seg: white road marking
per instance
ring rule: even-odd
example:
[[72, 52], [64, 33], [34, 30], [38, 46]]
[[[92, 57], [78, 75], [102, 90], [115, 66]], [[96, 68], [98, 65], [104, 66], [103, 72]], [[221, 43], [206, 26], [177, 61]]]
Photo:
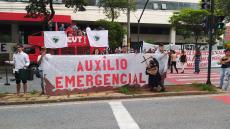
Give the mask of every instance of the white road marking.
[[135, 121], [131, 116], [124, 106], [123, 106], [122, 102], [109, 102], [111, 108], [118, 124], [120, 128], [121, 129], [140, 129], [136, 122]]

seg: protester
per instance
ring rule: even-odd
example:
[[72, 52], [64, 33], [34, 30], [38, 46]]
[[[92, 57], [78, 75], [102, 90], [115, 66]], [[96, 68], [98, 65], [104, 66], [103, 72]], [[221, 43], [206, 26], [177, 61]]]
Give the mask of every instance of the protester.
[[[227, 90], [229, 84], [229, 80], [230, 64], [230, 49], [227, 49], [223, 52], [225, 52], [225, 56], [220, 59], [221, 68], [220, 75], [220, 88], [224, 90]], [[227, 82], [224, 83], [224, 79], [226, 79]]]
[[172, 51], [171, 49], [168, 53], [169, 58], [168, 59], [168, 69], [171, 69], [171, 62], [172, 64], [171, 59]]
[[47, 52], [46, 48], [41, 48], [41, 50], [40, 55], [39, 55], [37, 60], [39, 67], [38, 68], [41, 80], [41, 87], [42, 91], [41, 94], [45, 94], [44, 85], [44, 71], [43, 73], [45, 66], [45, 62], [47, 62], [49, 57], [50, 57], [50, 54], [47, 54]]
[[195, 60], [195, 72], [193, 72], [199, 74], [200, 70], [199, 66], [200, 68], [201, 54], [201, 53], [199, 48], [196, 48], [194, 58], [193, 56], [193, 60]]
[[181, 73], [184, 73], [185, 66], [187, 61], [187, 56], [186, 58], [185, 52], [186, 51], [182, 50], [180, 58], [181, 67], [182, 69]]
[[63, 22], [59, 28], [59, 31], [65, 31], [65, 24]]
[[99, 49], [95, 48], [97, 49], [94, 49], [93, 54], [96, 55], [100, 55], [100, 53]]
[[26, 94], [27, 90], [27, 74], [26, 69], [29, 65], [30, 63], [29, 56], [25, 53], [23, 51], [23, 46], [21, 45], [17, 45], [17, 53], [13, 55], [13, 60], [15, 68], [14, 69], [15, 77], [16, 81], [16, 85], [17, 93], [15, 94], [19, 95], [21, 86], [20, 84], [22, 80], [23, 85], [24, 95]]
[[158, 62], [154, 57], [153, 60], [150, 60], [149, 65], [146, 69], [146, 75], [149, 75], [148, 81], [148, 85], [150, 86], [151, 91], [157, 91], [157, 88], [159, 84], [160, 86], [161, 79], [161, 75], [159, 73], [159, 64]]
[[49, 22], [48, 20], [48, 31], [53, 31], [53, 23], [51, 19]]
[[172, 52], [170, 59], [171, 57], [171, 73], [173, 73], [173, 67], [174, 67], [178, 75], [178, 70], [176, 65], [177, 61], [177, 56], [175, 51], [173, 49]]
[[158, 61], [159, 63], [159, 73], [161, 76], [161, 80], [160, 84], [161, 88], [161, 91], [165, 91], [164, 83], [164, 79], [165, 81], [168, 65], [168, 60], [169, 56], [168, 58], [168, 52], [167, 54], [164, 50], [164, 45], [162, 44], [160, 44], [158, 49], [155, 53], [154, 55]]

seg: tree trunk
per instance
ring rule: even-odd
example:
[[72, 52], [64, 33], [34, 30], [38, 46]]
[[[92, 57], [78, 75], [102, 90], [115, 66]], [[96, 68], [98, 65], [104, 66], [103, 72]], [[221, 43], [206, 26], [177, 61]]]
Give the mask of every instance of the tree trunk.
[[55, 12], [53, 6], [53, 0], [49, 0], [50, 10], [51, 10], [51, 14], [48, 20], [52, 20], [55, 14]]
[[113, 23], [115, 18], [114, 10], [115, 9], [111, 8], [111, 17]]
[[195, 48], [197, 48], [198, 38], [199, 38], [198, 34], [195, 34]]
[[53, 0], [48, 0], [50, 9], [51, 10], [51, 14], [49, 15], [45, 15], [43, 23], [43, 30], [48, 30], [49, 25], [48, 24], [50, 20], [52, 20], [55, 14], [55, 12], [53, 6]]

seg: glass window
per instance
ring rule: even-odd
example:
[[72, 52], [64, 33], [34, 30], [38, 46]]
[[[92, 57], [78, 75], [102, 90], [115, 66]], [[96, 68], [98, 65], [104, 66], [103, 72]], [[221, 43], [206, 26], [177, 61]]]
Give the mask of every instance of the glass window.
[[153, 9], [155, 10], [159, 9], [158, 3], [153, 3]]
[[162, 10], [166, 10], [167, 8], [167, 6], [164, 2], [162, 5], [161, 3], [161, 8]]

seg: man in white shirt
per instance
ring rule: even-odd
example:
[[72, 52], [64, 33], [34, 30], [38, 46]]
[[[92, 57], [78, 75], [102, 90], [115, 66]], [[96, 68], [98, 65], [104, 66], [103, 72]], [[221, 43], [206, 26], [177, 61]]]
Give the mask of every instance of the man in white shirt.
[[164, 50], [164, 46], [165, 45], [161, 44], [160, 43], [159, 48], [155, 53], [154, 55], [157, 60], [159, 63], [159, 72], [161, 76], [161, 81], [160, 85], [161, 87], [161, 91], [165, 91], [164, 82], [164, 81], [166, 77], [168, 66], [168, 60], [169, 56], [168, 58], [168, 52], [167, 54]]
[[44, 94], [45, 93], [44, 86], [44, 72], [43, 72], [45, 68], [45, 62], [47, 62], [49, 57], [50, 57], [50, 54], [45, 53], [47, 52], [46, 48], [41, 48], [41, 53], [38, 57], [37, 61], [39, 66], [38, 68], [41, 78], [41, 83], [42, 93], [40, 94]]
[[13, 60], [15, 67], [14, 71], [15, 71], [16, 86], [17, 91], [17, 95], [19, 95], [20, 91], [20, 86], [21, 88], [20, 84], [22, 80], [24, 93], [25, 95], [27, 91], [27, 80], [28, 76], [26, 72], [26, 68], [28, 67], [30, 63], [29, 56], [25, 53], [23, 51], [23, 46], [21, 45], [17, 45], [17, 50], [18, 50], [16, 54], [13, 55]]

